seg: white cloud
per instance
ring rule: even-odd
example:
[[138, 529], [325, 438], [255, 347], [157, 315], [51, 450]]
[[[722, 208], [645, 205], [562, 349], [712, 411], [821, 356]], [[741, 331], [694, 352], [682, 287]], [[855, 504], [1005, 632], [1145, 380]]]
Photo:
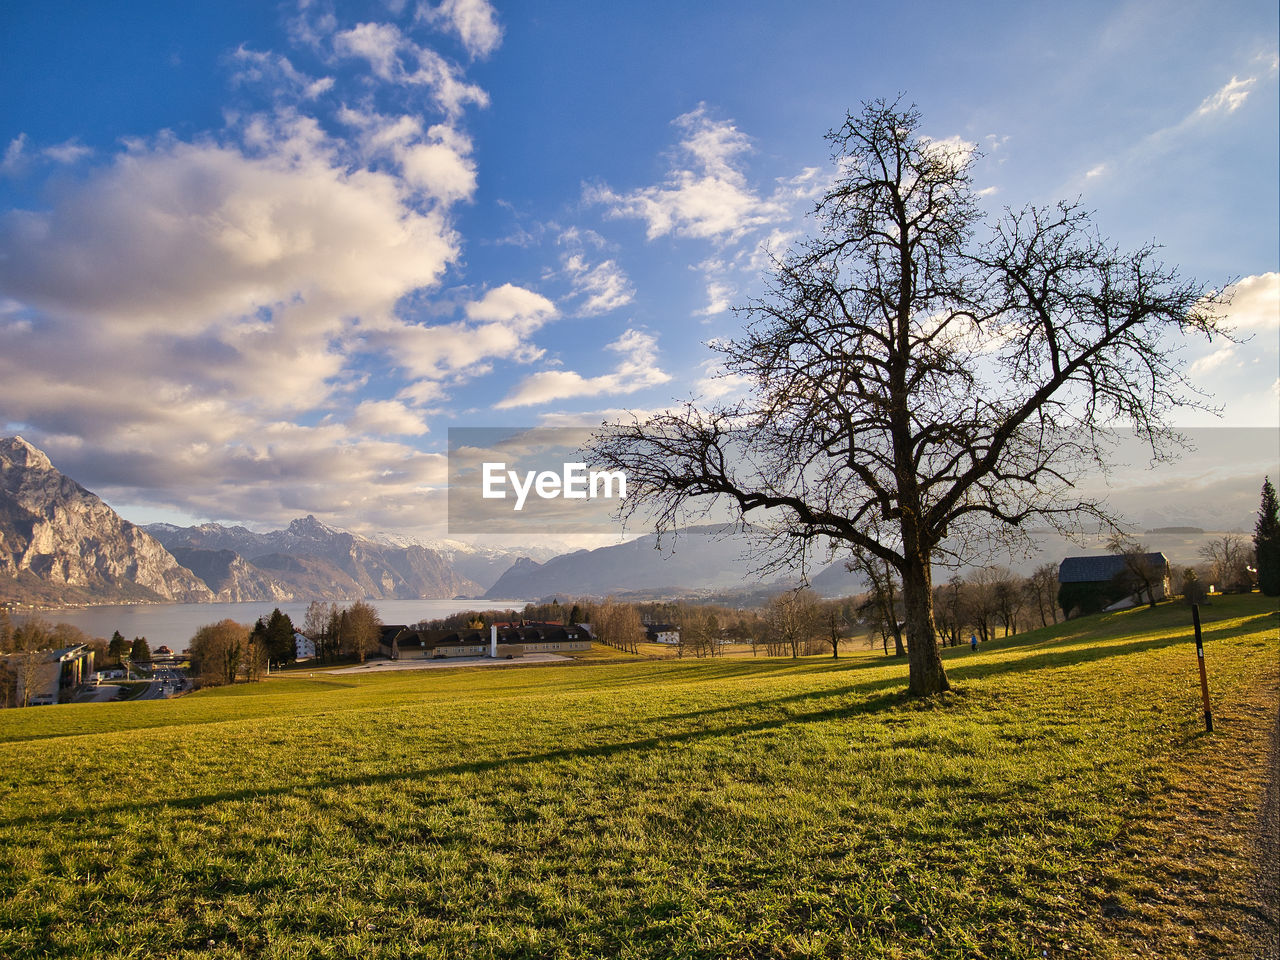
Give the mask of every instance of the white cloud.
[[403, 402], [396, 400], [370, 400], [359, 403], [348, 422], [348, 426], [357, 433], [384, 436], [406, 435], [419, 436], [429, 432], [429, 427], [420, 412], [408, 408]]
[[[1251, 383], [1256, 384], [1258, 376], [1274, 370], [1280, 349], [1276, 335], [1280, 328], [1280, 273], [1270, 272], [1243, 278], [1225, 291], [1232, 300], [1228, 306], [1215, 308], [1214, 312], [1239, 335], [1251, 338], [1243, 344], [1224, 343], [1190, 363], [1189, 372], [1198, 377], [1218, 371], [1217, 375], [1232, 378], [1231, 393], [1246, 391]], [[1261, 361], [1264, 367], [1261, 371], [1244, 369], [1247, 360], [1256, 366]]]
[[748, 391], [752, 384], [751, 379], [747, 376], [726, 371], [721, 361], [714, 359], [702, 362], [703, 375], [694, 383], [693, 394], [704, 400], [720, 400], [741, 395]]
[[45, 148], [42, 152], [44, 156], [48, 157], [57, 163], [65, 165], [70, 165], [94, 154], [92, 149], [79, 143], [73, 139], [60, 144]]
[[694, 315], [713, 316], [728, 311], [732, 305], [732, 299], [736, 293], [735, 287], [728, 283], [717, 280], [708, 280], [707, 289], [708, 302], [707, 306], [696, 311]]
[[472, 57], [485, 57], [494, 51], [501, 42], [502, 32], [493, 9], [487, 0], [443, 0], [439, 7], [433, 8], [425, 4], [419, 8], [421, 16], [431, 22], [445, 22], [455, 31]]
[[1260, 332], [1273, 332], [1280, 329], [1280, 273], [1271, 272], [1264, 274], [1244, 277], [1228, 289], [1232, 299], [1230, 305], [1222, 311], [1229, 323], [1243, 333]]
[[160, 325], [166, 332], [196, 333], [213, 323], [267, 309], [327, 318], [387, 312], [405, 292], [433, 284], [457, 254], [457, 239], [438, 211], [417, 212], [405, 206], [401, 185], [388, 174], [346, 168], [304, 136], [281, 143], [282, 151], [254, 157], [233, 146], [164, 142], [119, 156], [113, 164], [61, 194], [51, 212], [12, 212], [0, 220], [0, 285], [12, 296], [59, 314], [136, 330]]
[[612, 372], [594, 377], [584, 377], [573, 371], [548, 370], [537, 373], [527, 378], [494, 407], [501, 409], [535, 405], [561, 399], [607, 394], [630, 393], [669, 381], [671, 377], [658, 367], [657, 342], [655, 336], [631, 328], [606, 348], [621, 355], [621, 360]]
[[476, 167], [471, 155], [472, 143], [466, 135], [449, 124], [435, 124], [424, 133], [420, 118], [408, 114], [390, 118], [373, 112], [362, 112], [345, 106], [337, 112], [339, 120], [358, 132], [361, 148], [366, 158], [388, 157], [398, 165], [405, 184], [446, 205], [473, 197], [476, 187]]
[[1231, 80], [1216, 92], [1205, 99], [1192, 116], [1201, 117], [1216, 113], [1233, 113], [1243, 105], [1257, 79], [1251, 77], [1241, 80], [1234, 75]]
[[419, 45], [402, 34], [394, 24], [362, 23], [353, 28], [335, 34], [332, 42], [337, 55], [366, 60], [376, 77], [393, 84], [426, 87], [439, 107], [451, 118], [457, 118], [468, 104], [487, 106], [489, 97], [481, 88], [462, 79], [460, 70], [433, 50]]
[[313, 99], [332, 89], [336, 83], [332, 77], [313, 78], [297, 70], [291, 61], [285, 56], [271, 52], [255, 51], [241, 45], [229, 59], [236, 69], [231, 82], [236, 85], [264, 85], [275, 97], [291, 97], [301, 100]]
[[472, 321], [510, 323], [523, 331], [530, 332], [555, 315], [556, 309], [553, 303], [545, 297], [532, 291], [508, 283], [486, 292], [480, 300], [469, 303], [465, 309], [467, 317]]
[[739, 156], [751, 150], [749, 139], [730, 122], [711, 120], [704, 105], [673, 122], [685, 134], [679, 146], [691, 164], [672, 168], [664, 183], [619, 195], [605, 185], [585, 189], [586, 200], [607, 205], [611, 216], [646, 220], [649, 240], [668, 234], [700, 238], [737, 238], [749, 230], [786, 216], [785, 206], [776, 198], [763, 199], [750, 187], [739, 165]]
[[24, 164], [27, 139], [26, 133], [21, 133], [10, 141], [0, 162], [0, 174], [9, 175], [16, 174]]
[[404, 76], [404, 69], [399, 57], [399, 50], [403, 41], [399, 28], [393, 24], [363, 23], [353, 28], [337, 33], [333, 41], [334, 49], [338, 54], [367, 60], [375, 75], [386, 81], [397, 82]]
[[573, 253], [562, 256], [562, 266], [572, 281], [571, 296], [583, 298], [576, 311], [583, 316], [594, 316], [610, 312], [631, 303], [634, 298], [634, 290], [625, 271], [612, 258], [592, 265], [581, 254]]

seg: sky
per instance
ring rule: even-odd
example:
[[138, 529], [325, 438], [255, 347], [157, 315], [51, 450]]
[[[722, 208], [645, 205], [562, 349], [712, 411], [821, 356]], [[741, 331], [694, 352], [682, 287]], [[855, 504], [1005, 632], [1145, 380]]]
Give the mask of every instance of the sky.
[[974, 181], [989, 212], [1080, 197], [1105, 235], [1127, 249], [1155, 240], [1185, 275], [1235, 293], [1228, 317], [1246, 341], [1187, 344], [1189, 371], [1223, 415], [1183, 414], [1184, 426], [1280, 426], [1280, 176], [1275, 2], [984, 3], [774, 2], [522, 3], [452, 0], [48, 4], [11, 0], [0, 11], [0, 433], [22, 435], [134, 522], [238, 522], [269, 529], [306, 513], [355, 532], [443, 536], [448, 428], [579, 424], [733, 392], [707, 344], [742, 329], [733, 307], [760, 293], [769, 258], [813, 228], [807, 216], [833, 170], [824, 134], [867, 99], [902, 97], [920, 107], [923, 133], [975, 152]]

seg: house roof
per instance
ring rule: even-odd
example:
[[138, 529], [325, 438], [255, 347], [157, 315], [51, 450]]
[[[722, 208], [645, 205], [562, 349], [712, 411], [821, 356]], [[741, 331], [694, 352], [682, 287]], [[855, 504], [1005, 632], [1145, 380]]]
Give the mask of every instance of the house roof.
[[[1109, 581], [1126, 570], [1126, 564], [1124, 555], [1067, 557], [1060, 563], [1058, 579], [1060, 583], [1088, 583]], [[1149, 566], [1156, 570], [1167, 571], [1169, 564], [1164, 553], [1146, 553], [1144, 557]]]

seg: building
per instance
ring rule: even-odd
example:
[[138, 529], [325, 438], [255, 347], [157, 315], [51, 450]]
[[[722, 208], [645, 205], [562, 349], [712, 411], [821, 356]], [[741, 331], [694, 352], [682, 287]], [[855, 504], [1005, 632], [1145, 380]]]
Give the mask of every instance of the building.
[[494, 624], [487, 630], [425, 631], [400, 625], [383, 626], [379, 647], [383, 655], [393, 660], [440, 659], [459, 657], [477, 657], [518, 658], [534, 652], [561, 653], [590, 650], [590, 636], [575, 626], [566, 627], [559, 624], [535, 623], [513, 624]]
[[299, 661], [315, 658], [316, 654], [315, 642], [300, 632], [294, 631], [295, 655], [295, 659]]
[[19, 705], [48, 705], [68, 701], [80, 685], [91, 682], [95, 653], [84, 644], [56, 650], [47, 650], [9, 654], [0, 658], [12, 679], [13, 687], [12, 703]]
[[1120, 555], [1066, 557], [1059, 566], [1059, 604], [1068, 616], [1106, 609], [1118, 609], [1148, 601], [1148, 584], [1152, 600], [1166, 599], [1170, 592], [1170, 564], [1164, 553], [1146, 553], [1137, 558]]
[[680, 635], [678, 626], [673, 624], [655, 623], [645, 623], [646, 639], [649, 642], [673, 645], [678, 645], [680, 641]]

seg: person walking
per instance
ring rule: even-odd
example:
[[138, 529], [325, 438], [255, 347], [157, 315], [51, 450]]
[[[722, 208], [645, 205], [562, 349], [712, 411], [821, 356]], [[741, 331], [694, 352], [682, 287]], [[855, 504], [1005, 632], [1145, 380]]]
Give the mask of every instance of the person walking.
[[977, 651], [978, 647], [978, 641], [975, 632], [971, 636], [970, 646], [972, 651]]

